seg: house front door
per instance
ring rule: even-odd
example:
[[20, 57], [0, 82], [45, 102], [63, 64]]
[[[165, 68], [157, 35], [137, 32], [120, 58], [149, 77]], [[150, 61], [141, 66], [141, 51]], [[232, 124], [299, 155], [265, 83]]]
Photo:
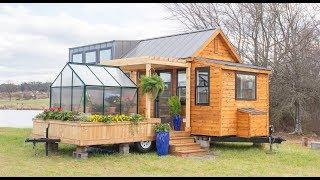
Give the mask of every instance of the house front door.
[[170, 71], [157, 71], [158, 75], [162, 78], [164, 82], [166, 87], [163, 93], [156, 99], [155, 104], [155, 113], [156, 117], [161, 118], [161, 122], [170, 123], [171, 125], [171, 118], [168, 105], [167, 103], [170, 96], [171, 98], [172, 94], [172, 72]]

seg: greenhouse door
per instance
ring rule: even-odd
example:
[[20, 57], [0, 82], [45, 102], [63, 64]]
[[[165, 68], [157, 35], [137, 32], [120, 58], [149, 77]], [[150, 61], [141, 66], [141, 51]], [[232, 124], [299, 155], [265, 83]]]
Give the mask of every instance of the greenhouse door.
[[161, 118], [161, 122], [171, 123], [171, 118], [168, 105], [167, 103], [170, 96], [172, 96], [172, 72], [170, 71], [157, 71], [158, 75], [162, 78], [164, 82], [166, 87], [163, 93], [156, 99], [155, 104], [156, 117]]

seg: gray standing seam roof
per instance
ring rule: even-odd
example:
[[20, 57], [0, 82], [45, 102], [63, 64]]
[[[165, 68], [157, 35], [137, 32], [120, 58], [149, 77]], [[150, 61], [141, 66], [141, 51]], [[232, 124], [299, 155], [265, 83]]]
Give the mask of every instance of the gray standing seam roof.
[[181, 58], [191, 57], [210, 37], [216, 29], [207, 29], [203, 30], [191, 32], [173, 35], [154, 38], [141, 40], [135, 47], [126, 54], [120, 58], [126, 58], [142, 56], [158, 56], [162, 57]]

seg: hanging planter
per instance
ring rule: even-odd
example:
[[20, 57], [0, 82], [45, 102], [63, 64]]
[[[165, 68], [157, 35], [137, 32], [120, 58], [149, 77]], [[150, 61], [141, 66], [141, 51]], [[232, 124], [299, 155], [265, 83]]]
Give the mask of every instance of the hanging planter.
[[141, 86], [142, 92], [143, 94], [148, 93], [150, 93], [153, 97], [155, 99], [163, 92], [165, 88], [165, 84], [164, 82], [159, 75], [155, 74], [150, 75], [152, 76], [142, 76], [140, 80], [141, 80]]
[[170, 141], [169, 132], [170, 128], [169, 124], [165, 123], [161, 123], [156, 125], [155, 124], [156, 140], [156, 147], [157, 153], [159, 156], [163, 156], [168, 154], [169, 152], [169, 139]]

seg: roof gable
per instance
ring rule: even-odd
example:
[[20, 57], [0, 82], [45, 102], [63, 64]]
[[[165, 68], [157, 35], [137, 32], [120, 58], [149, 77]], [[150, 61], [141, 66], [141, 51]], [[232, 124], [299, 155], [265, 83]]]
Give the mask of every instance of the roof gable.
[[193, 57], [197, 57], [212, 58], [239, 63], [242, 63], [242, 60], [241, 60], [239, 55], [236, 50], [228, 39], [225, 35], [221, 30], [222, 29], [217, 29], [207, 41], [191, 56]]

